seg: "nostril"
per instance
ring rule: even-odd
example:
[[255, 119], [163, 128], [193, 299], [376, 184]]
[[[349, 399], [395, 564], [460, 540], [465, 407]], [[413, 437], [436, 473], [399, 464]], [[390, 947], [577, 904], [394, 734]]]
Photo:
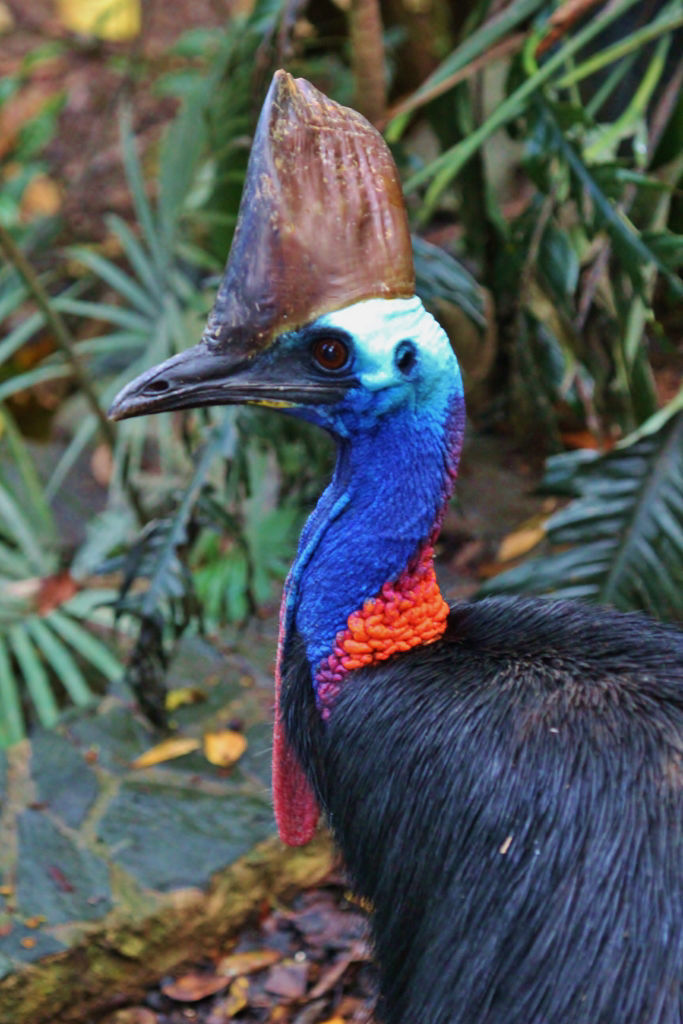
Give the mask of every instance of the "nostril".
[[148, 392], [160, 393], [169, 389], [168, 381], [162, 378], [158, 378], [146, 384], [145, 391]]

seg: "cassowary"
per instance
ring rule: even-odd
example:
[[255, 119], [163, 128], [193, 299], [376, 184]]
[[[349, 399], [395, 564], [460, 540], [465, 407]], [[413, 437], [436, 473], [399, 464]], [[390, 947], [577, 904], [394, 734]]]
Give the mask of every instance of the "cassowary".
[[373, 935], [380, 976], [379, 1018], [387, 1024], [681, 1024], [683, 1009], [683, 643], [680, 632], [638, 616], [565, 603], [505, 598], [447, 607], [432, 568], [434, 543], [456, 476], [464, 425], [463, 391], [458, 366], [446, 335], [415, 296], [410, 239], [396, 168], [379, 134], [357, 114], [330, 101], [307, 83], [277, 72], [254, 139], [240, 216], [223, 283], [201, 343], [140, 376], [117, 397], [114, 417], [213, 404], [250, 403], [271, 406], [320, 426], [333, 436], [339, 448], [334, 476], [304, 528], [282, 602], [274, 750], [274, 798], [281, 837], [292, 845], [309, 841], [323, 807], [357, 888], [373, 905]]

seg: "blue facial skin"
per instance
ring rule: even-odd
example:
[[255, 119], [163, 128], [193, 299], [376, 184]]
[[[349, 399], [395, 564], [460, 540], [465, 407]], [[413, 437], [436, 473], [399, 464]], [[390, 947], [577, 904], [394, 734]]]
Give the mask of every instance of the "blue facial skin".
[[378, 593], [383, 583], [395, 580], [430, 536], [452, 488], [464, 424], [464, 400], [460, 371], [446, 335], [416, 297], [396, 300], [371, 299], [321, 317], [312, 327], [346, 332], [351, 352], [346, 370], [358, 381], [336, 405], [300, 406], [289, 411], [326, 429], [337, 439], [338, 453], [334, 476], [304, 528], [286, 588], [286, 632], [294, 625], [304, 640], [312, 669], [331, 651], [336, 634], [345, 627], [349, 615]]

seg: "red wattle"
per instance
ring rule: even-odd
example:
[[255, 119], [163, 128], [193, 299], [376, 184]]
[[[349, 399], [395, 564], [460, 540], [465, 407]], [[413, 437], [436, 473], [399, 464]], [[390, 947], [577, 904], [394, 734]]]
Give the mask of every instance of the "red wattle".
[[281, 677], [286, 615], [286, 591], [281, 608], [275, 681], [275, 715], [273, 741], [272, 783], [275, 815], [279, 836], [284, 843], [291, 846], [306, 845], [313, 837], [319, 817], [319, 810], [313, 792], [295, 753], [287, 741], [281, 716]]
[[279, 835], [283, 842], [291, 846], [299, 846], [307, 844], [313, 837], [319, 816], [319, 811], [313, 792], [294, 752], [286, 740], [281, 723], [277, 717], [274, 729], [273, 760], [273, 790], [275, 814]]

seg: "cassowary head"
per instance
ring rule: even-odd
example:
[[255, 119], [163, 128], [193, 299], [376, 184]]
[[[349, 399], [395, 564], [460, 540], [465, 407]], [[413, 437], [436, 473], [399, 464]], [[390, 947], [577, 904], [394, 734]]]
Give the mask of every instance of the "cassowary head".
[[341, 439], [373, 431], [377, 420], [391, 413], [443, 416], [461, 387], [457, 364], [445, 335], [415, 297], [411, 243], [398, 175], [391, 155], [379, 133], [356, 112], [332, 102], [310, 85], [281, 71], [276, 74], [263, 107], [251, 153], [238, 224], [223, 282], [200, 344], [139, 376], [118, 395], [109, 414], [118, 419], [153, 412], [210, 405], [244, 403], [276, 407], [322, 426]]

